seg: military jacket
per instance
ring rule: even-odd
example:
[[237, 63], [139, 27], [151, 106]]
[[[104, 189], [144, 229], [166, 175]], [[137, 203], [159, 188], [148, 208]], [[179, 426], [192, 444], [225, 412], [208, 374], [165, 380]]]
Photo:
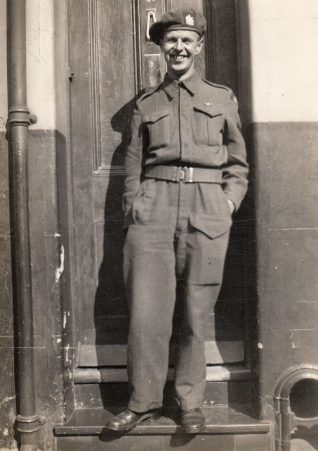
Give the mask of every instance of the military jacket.
[[170, 79], [167, 74], [161, 85], [153, 91], [144, 95], [137, 100], [132, 122], [132, 131], [130, 143], [128, 147], [125, 162], [126, 175], [125, 182], [125, 189], [123, 199], [125, 217], [129, 214], [135, 197], [139, 188], [145, 167], [156, 165], [179, 165], [218, 169], [222, 170], [223, 189], [227, 198], [232, 200], [237, 210], [245, 194], [247, 187], [248, 164], [246, 160], [246, 150], [244, 140], [242, 136], [237, 101], [231, 90], [224, 86], [214, 84], [201, 79], [195, 71], [189, 78], [181, 82]]

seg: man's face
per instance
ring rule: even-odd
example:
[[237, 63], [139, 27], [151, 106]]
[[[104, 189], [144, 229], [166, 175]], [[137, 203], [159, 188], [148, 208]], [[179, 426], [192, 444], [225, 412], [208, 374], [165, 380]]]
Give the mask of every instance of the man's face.
[[197, 54], [201, 52], [203, 44], [203, 39], [197, 32], [189, 30], [175, 30], [171, 31], [167, 31], [164, 35], [161, 47], [168, 69], [169, 75], [179, 78], [181, 76], [193, 70], [194, 59]]

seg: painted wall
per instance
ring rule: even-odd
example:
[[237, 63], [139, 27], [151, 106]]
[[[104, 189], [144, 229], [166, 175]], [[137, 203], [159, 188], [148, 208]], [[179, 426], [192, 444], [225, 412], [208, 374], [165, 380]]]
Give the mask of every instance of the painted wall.
[[[38, 121], [31, 129], [55, 129], [56, 118], [55, 69], [54, 61], [55, 53], [54, 0], [49, 0], [39, 1], [37, 0], [26, 0], [26, 36], [27, 58], [27, 76], [28, 106], [33, 114], [37, 115]], [[6, 49], [6, 0], [0, 0], [0, 112], [0, 130], [4, 130], [7, 116], [7, 94]]]
[[318, 121], [318, 90], [316, 89], [318, 77], [318, 60], [317, 56], [318, 40], [318, 2], [314, 0], [251, 0], [250, 5], [252, 72], [254, 99], [254, 122], [301, 121]]
[[27, 50], [27, 79], [28, 105], [31, 112], [37, 116], [38, 122], [31, 129], [55, 129], [56, 120], [55, 81], [55, 53], [54, 0], [48, 0], [42, 1], [34, 0], [27, 0], [26, 18]]
[[252, 94], [251, 105], [248, 115], [249, 122], [263, 122], [314, 121], [318, 120], [318, 90], [316, 89], [318, 76], [318, 60], [317, 56], [318, 40], [318, 2], [314, 0], [240, 0], [238, 4], [240, 12], [241, 27], [240, 32], [242, 42], [241, 55], [241, 83], [243, 91], [248, 96], [252, 84]]

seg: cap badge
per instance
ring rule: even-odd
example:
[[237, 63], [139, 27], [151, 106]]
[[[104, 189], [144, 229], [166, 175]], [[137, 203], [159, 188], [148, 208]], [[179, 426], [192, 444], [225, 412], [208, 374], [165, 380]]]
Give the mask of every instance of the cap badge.
[[189, 14], [186, 16], [185, 17], [186, 24], [190, 26], [194, 26], [194, 20], [193, 16], [192, 16]]

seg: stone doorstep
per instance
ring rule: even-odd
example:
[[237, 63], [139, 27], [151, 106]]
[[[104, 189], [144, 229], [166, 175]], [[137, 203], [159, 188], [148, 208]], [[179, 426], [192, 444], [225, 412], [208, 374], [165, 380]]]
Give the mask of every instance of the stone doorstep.
[[[259, 421], [247, 406], [238, 407], [235, 409], [225, 406], [216, 406], [202, 409], [206, 417], [206, 427], [199, 435], [228, 434], [267, 434], [271, 429], [271, 422]], [[56, 436], [81, 436], [106, 435], [119, 435], [105, 429], [104, 425], [109, 418], [123, 409], [117, 407], [105, 409], [76, 409], [68, 421], [64, 424], [59, 424], [54, 427], [54, 432]], [[182, 433], [182, 429], [178, 424], [178, 411], [174, 409], [165, 408], [161, 417], [157, 420], [146, 420], [127, 435], [170, 435]]]
[[[102, 368], [74, 368], [73, 373], [75, 384], [88, 383], [128, 382], [127, 373], [127, 368], [125, 367], [117, 368], [119, 367], [104, 367]], [[230, 365], [222, 365], [207, 366], [206, 371], [206, 381], [209, 382], [240, 380], [249, 380], [255, 376], [251, 369], [245, 365], [239, 364], [234, 364]], [[174, 381], [174, 372], [173, 368], [169, 368], [167, 381]]]

